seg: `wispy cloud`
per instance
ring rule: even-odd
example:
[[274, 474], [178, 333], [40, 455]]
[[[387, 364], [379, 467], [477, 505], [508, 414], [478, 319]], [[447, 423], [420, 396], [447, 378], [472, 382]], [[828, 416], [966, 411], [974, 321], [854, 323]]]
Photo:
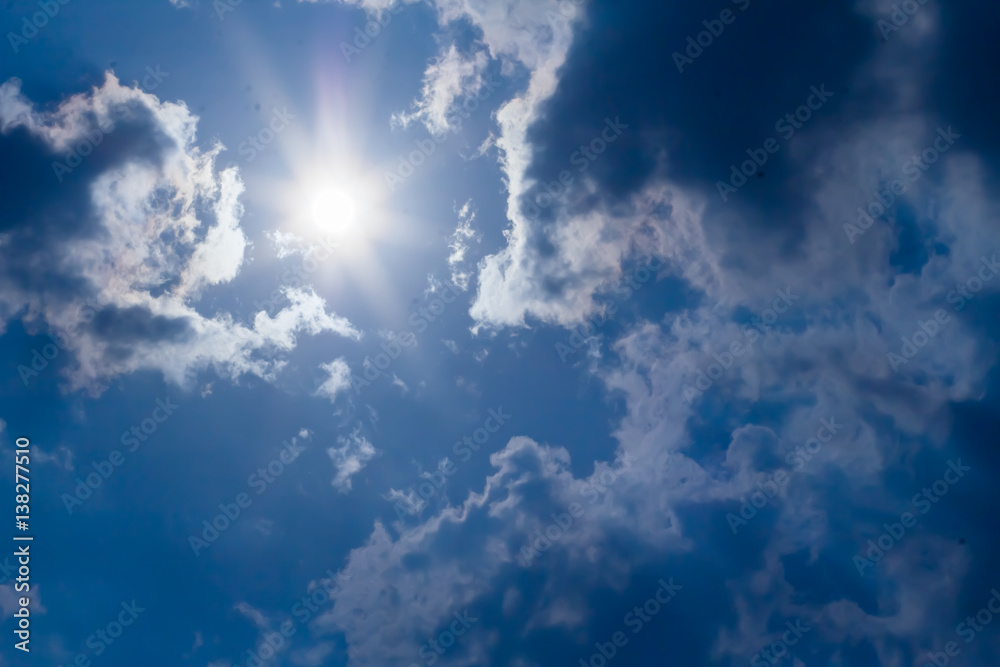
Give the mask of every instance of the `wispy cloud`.
[[352, 489], [352, 477], [362, 470], [365, 466], [377, 453], [371, 442], [366, 438], [360, 435], [360, 430], [356, 430], [349, 435], [338, 437], [338, 443], [340, 447], [327, 449], [328, 453], [336, 469], [336, 473], [332, 481], [332, 486], [341, 493], [347, 494]]

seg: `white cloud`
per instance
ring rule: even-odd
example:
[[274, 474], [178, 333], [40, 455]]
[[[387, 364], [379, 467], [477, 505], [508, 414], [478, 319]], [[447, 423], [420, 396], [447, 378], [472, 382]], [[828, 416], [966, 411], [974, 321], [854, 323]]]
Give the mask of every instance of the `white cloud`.
[[[21, 606], [19, 600], [25, 595], [17, 593], [14, 589], [14, 584], [0, 586], [0, 618], [5, 620], [14, 616]], [[31, 586], [29, 610], [32, 614], [43, 614], [47, 613], [47, 608], [42, 604], [40, 596], [40, 585], [36, 583]]]
[[[529, 314], [549, 323], [568, 325], [578, 323], [599, 308], [595, 295], [614, 286], [623, 277], [622, 258], [640, 253], [672, 259], [672, 266], [697, 287], [717, 293], [720, 279], [715, 254], [705, 241], [701, 221], [704, 199], [664, 180], [635, 196], [622, 213], [598, 208], [584, 215], [571, 216], [560, 213], [559, 223], [551, 228], [549, 239], [558, 252], [548, 258], [539, 256], [528, 246], [529, 227], [516, 225], [508, 235], [508, 247], [480, 261], [479, 289], [470, 312], [479, 327], [523, 326]], [[559, 295], [553, 296], [550, 284], [567, 285]]]
[[65, 470], [70, 471], [74, 470], [73, 457], [73, 452], [66, 446], [60, 446], [56, 452], [48, 454], [36, 446], [32, 445], [31, 450], [32, 460], [37, 462], [42, 465], [50, 463]]
[[[481, 40], [491, 58], [501, 60], [501, 74], [509, 77], [521, 66], [530, 73], [527, 90], [503, 104], [496, 115], [501, 131], [495, 141], [508, 188], [507, 216], [512, 227], [504, 233], [509, 243], [504, 250], [483, 260], [480, 266], [480, 289], [471, 311], [480, 326], [521, 325], [527, 312], [547, 321], [564, 323], [578, 319], [593, 308], [590, 291], [615, 275], [610, 259], [629, 247], [630, 238], [623, 235], [599, 250], [608, 257], [599, 264], [599, 275], [569, 295], [570, 307], [548, 304], [540, 287], [543, 269], [535, 266], [527, 251], [528, 222], [520, 212], [518, 201], [534, 183], [524, 175], [534, 151], [527, 137], [528, 128], [540, 118], [542, 107], [556, 91], [559, 71], [566, 59], [582, 9], [573, 2], [554, 0], [433, 0], [441, 27], [464, 18], [481, 31]], [[451, 127], [447, 114], [457, 99], [483, 86], [482, 73], [489, 62], [481, 51], [466, 59], [451, 44], [446, 52], [429, 65], [425, 73], [423, 94], [413, 114], [396, 116], [401, 123], [419, 119], [438, 132]], [[394, 4], [392, 0], [340, 0], [343, 4], [358, 5], [370, 11], [381, 11]], [[461, 282], [467, 279], [460, 273], [455, 276]], [[576, 228], [572, 233], [590, 233]]]
[[339, 2], [342, 4], [352, 6], [358, 6], [366, 10], [370, 13], [377, 15], [394, 7], [400, 4], [413, 4], [422, 0], [297, 0], [300, 2], [317, 3], [330, 2]]
[[182, 291], [195, 291], [204, 286], [228, 282], [235, 278], [243, 261], [244, 252], [247, 245], [246, 239], [239, 225], [243, 210], [238, 199], [244, 188], [236, 170], [229, 169], [220, 174], [220, 195], [215, 204], [215, 215], [217, 223], [208, 230], [205, 240], [195, 247], [194, 255], [189, 262], [182, 276]]
[[334, 650], [336, 646], [334, 642], [322, 642], [312, 647], [294, 652], [291, 656], [291, 660], [297, 665], [301, 665], [304, 667], [320, 667], [325, 664], [328, 664], [327, 660], [329, 656]]
[[323, 364], [319, 367], [327, 373], [327, 377], [315, 393], [315, 395], [325, 397], [333, 402], [338, 393], [350, 387], [351, 383], [351, 374], [350, 369], [345, 359], [341, 357], [327, 364]]
[[356, 430], [351, 435], [338, 437], [339, 448], [329, 448], [328, 452], [336, 469], [336, 473], [331, 483], [340, 492], [346, 494], [351, 490], [352, 486], [351, 478], [363, 469], [366, 464], [376, 455], [376, 451], [372, 444]]
[[234, 605], [234, 609], [252, 622], [259, 632], [263, 632], [270, 628], [270, 624], [263, 612], [246, 602], [239, 602]]
[[[628, 513], [616, 503], [590, 504], [583, 494], [588, 479], [575, 479], [569, 469], [570, 456], [566, 449], [541, 445], [527, 438], [516, 437], [489, 459], [496, 471], [486, 479], [482, 493], [474, 492], [459, 506], [447, 506], [415, 526], [394, 525], [399, 537], [395, 538], [378, 522], [366, 544], [354, 550], [342, 572], [345, 583], [332, 608], [317, 619], [317, 628], [327, 633], [344, 632], [350, 661], [360, 664], [408, 664], [444, 619], [474, 607], [478, 601], [490, 595], [500, 575], [518, 566], [519, 547], [552, 522], [551, 511], [577, 501], [587, 507], [553, 547], [562, 554], [544, 553], [532, 567], [545, 568], [545, 561], [561, 563], [558, 570], [550, 570], [547, 587], [569, 580], [620, 587], [631, 565], [609, 561], [607, 568], [594, 568], [601, 555], [602, 533], [616, 530]], [[462, 639], [463, 653], [455, 658], [460, 665], [489, 664], [486, 649], [492, 644], [489, 631], [476, 623]], [[544, 605], [527, 611], [526, 624], [576, 623], [585, 613], [553, 616]], [[424, 504], [411, 492], [392, 490], [386, 495], [389, 500], [417, 506]], [[635, 465], [625, 470], [609, 494], [630, 487]], [[460, 553], [437, 548], [443, 538], [463, 544]], [[414, 555], [426, 563], [417, 569], [404, 564]], [[593, 480], [609, 469], [603, 463], [595, 465]]]
[[324, 300], [312, 291], [285, 287], [284, 292], [292, 305], [275, 314], [274, 319], [265, 312], [258, 312], [255, 319], [255, 332], [259, 333], [267, 343], [285, 349], [292, 349], [295, 345], [295, 334], [299, 331], [304, 331], [315, 335], [324, 331], [334, 332], [342, 336], [359, 340], [361, 336], [360, 332], [354, 328], [346, 318], [331, 315], [326, 312]]
[[463, 57], [453, 43], [447, 51], [429, 66], [425, 74], [421, 98], [414, 102], [412, 112], [395, 114], [392, 119], [393, 123], [405, 127], [414, 121], [423, 122], [432, 134], [439, 135], [456, 129], [459, 121], [454, 115], [456, 105], [459, 101], [475, 95], [484, 87], [483, 73], [488, 63], [487, 53], [481, 51], [473, 54], [471, 58]]
[[[513, 226], [505, 232], [508, 242], [507, 248], [496, 255], [485, 258], [480, 265], [480, 289], [471, 312], [478, 323], [487, 325], [522, 323], [525, 310], [520, 301], [526, 297], [526, 281], [515, 275], [521, 269], [527, 243], [528, 223], [520, 212], [518, 203], [522, 195], [533, 184], [524, 174], [532, 159], [533, 149], [527, 138], [527, 130], [541, 115], [542, 106], [556, 90], [559, 70], [564, 63], [573, 39], [573, 32], [581, 10], [569, 2], [513, 0], [436, 0], [441, 24], [462, 18], [467, 19], [482, 31], [482, 40], [493, 58], [502, 60], [502, 73], [510, 76], [517, 65], [526, 68], [530, 74], [527, 90], [503, 104], [496, 115], [500, 130], [496, 143], [508, 188], [507, 216]], [[547, 313], [549, 319], [565, 319], [558, 314]]]
[[472, 228], [472, 224], [475, 219], [475, 213], [472, 208], [472, 203], [469, 199], [458, 212], [459, 221], [449, 243], [450, 254], [447, 261], [451, 270], [451, 282], [462, 291], [467, 291], [471, 276], [470, 272], [463, 269], [469, 249], [469, 241], [473, 239], [479, 240], [479, 234]]
[[[181, 103], [165, 102], [134, 87], [123, 87], [110, 71], [101, 87], [67, 98], [52, 110], [38, 110], [22, 95], [17, 78], [0, 85], [0, 132], [22, 127], [57, 153], [67, 153], [87, 137], [112, 133], [125, 124], [158, 139], [145, 144], [116, 144], [121, 155], [100, 173], [94, 173], [97, 162], [86, 160], [65, 178], [90, 179], [86, 202], [67, 199], [76, 191], [67, 187], [54, 189], [53, 197], [62, 209], [77, 212], [76, 234], [49, 233], [47, 246], [31, 257], [9, 255], [8, 244], [0, 244], [0, 331], [5, 323], [2, 316], [21, 312], [28, 327], [43, 325], [64, 337], [77, 362], [67, 370], [71, 389], [86, 388], [98, 394], [111, 378], [139, 370], [157, 370], [175, 384], [190, 385], [198, 370], [208, 367], [234, 379], [247, 372], [271, 380], [284, 364], [273, 355], [294, 348], [297, 334], [329, 331], [356, 340], [361, 334], [345, 319], [327, 312], [323, 300], [310, 290], [285, 289], [291, 304], [273, 317], [258, 312], [252, 329], [234, 322], [228, 312], [207, 316], [195, 308], [202, 287], [230, 283], [239, 273], [247, 243], [240, 226], [242, 184], [236, 167], [217, 173], [213, 163], [223, 148], [219, 143], [204, 151], [194, 144], [198, 119]], [[66, 284], [90, 285], [91, 294], [31, 288], [28, 275], [40, 266], [48, 266]], [[23, 234], [28, 225], [58, 228], [67, 222], [46, 210], [35, 219], [16, 222], [11, 234]]]

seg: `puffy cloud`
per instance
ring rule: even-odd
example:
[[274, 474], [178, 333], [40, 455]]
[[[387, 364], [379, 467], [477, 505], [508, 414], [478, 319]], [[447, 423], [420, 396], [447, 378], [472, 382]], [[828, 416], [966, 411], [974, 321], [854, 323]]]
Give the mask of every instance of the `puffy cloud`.
[[[591, 476], [577, 480], [569, 470], [570, 457], [566, 449], [541, 445], [528, 438], [516, 437], [489, 459], [497, 471], [488, 477], [481, 493], [473, 493], [457, 506], [448, 506], [417, 525], [395, 524], [396, 538], [379, 522], [365, 545], [352, 551], [341, 577], [342, 589], [334, 594], [336, 605], [316, 621], [317, 627], [329, 633], [344, 632], [352, 665], [415, 661], [421, 646], [449, 625], [456, 613], [478, 617], [484, 604], [489, 606], [492, 593], [525, 570], [542, 569], [553, 579], [546, 589], [558, 589], [578, 576], [591, 585], [621, 586], [631, 565], [612, 552], [595, 546], [622, 521], [628, 521], [626, 510], [607, 499], [629, 493], [637, 468], [629, 459], [613, 467], [599, 462]], [[457, 665], [485, 664], [496, 647], [496, 636], [476, 624], [448, 656]], [[586, 613], [553, 614], [546, 604], [532, 596], [523, 627], [563, 625], [577, 628]], [[553, 512], [570, 524], [553, 542], [552, 550], [543, 549], [525, 557], [538, 537], [553, 525]], [[416, 502], [406, 492], [392, 491], [388, 497], [396, 502]], [[581, 509], [572, 519], [568, 513], [575, 502]], [[593, 568], [594, 561], [607, 562], [608, 568]]]
[[332, 402], [341, 391], [350, 387], [351, 374], [350, 369], [345, 359], [341, 357], [327, 364], [321, 364], [320, 368], [327, 373], [327, 377], [316, 391], [316, 395], [328, 398]]
[[[625, 274], [622, 260], [642, 254], [649, 260], [663, 256], [672, 261], [672, 266], [693, 284], [707, 290], [716, 290], [719, 282], [718, 260], [705, 241], [700, 221], [705, 200], [667, 181], [638, 195], [620, 209], [600, 208], [578, 215], [566, 215], [545, 230], [515, 225], [515, 232], [508, 235], [508, 247], [480, 261], [479, 290], [470, 312], [480, 326], [522, 326], [528, 314], [550, 323], [566, 325], [576, 324], [599, 308], [595, 295], [611, 289]], [[546, 251], [544, 247], [559, 249], [554, 252]]]
[[2, 183], [10, 213], [0, 231], [0, 328], [17, 315], [32, 329], [46, 328], [74, 353], [76, 363], [68, 368], [69, 387], [99, 393], [110, 378], [140, 370], [157, 370], [174, 383], [189, 385], [198, 371], [207, 367], [235, 379], [246, 372], [270, 379], [283, 366], [273, 353], [293, 349], [298, 333], [316, 334], [327, 331], [355, 339], [361, 335], [345, 319], [327, 312], [324, 301], [310, 290], [285, 290], [291, 304], [273, 316], [258, 312], [252, 329], [235, 323], [227, 312], [206, 316], [197, 307], [203, 288], [232, 282], [241, 268], [248, 243], [240, 227], [242, 182], [235, 167], [217, 173], [213, 162], [223, 147], [218, 143], [203, 151], [194, 141], [198, 119], [181, 103], [167, 102], [134, 87], [122, 86], [110, 71], [101, 86], [65, 99], [52, 109], [37, 109], [21, 92], [16, 78], [0, 85], [0, 140], [8, 156], [22, 165], [17, 176]]
[[301, 330], [315, 335], [324, 331], [332, 331], [342, 336], [358, 340], [361, 336], [360, 332], [353, 327], [347, 319], [326, 313], [324, 300], [313, 292], [296, 288], [285, 288], [284, 292], [290, 302], [289, 306], [277, 312], [273, 318], [265, 312], [256, 313], [254, 324], [254, 331], [270, 344], [286, 349], [291, 349], [295, 344], [295, 333]]

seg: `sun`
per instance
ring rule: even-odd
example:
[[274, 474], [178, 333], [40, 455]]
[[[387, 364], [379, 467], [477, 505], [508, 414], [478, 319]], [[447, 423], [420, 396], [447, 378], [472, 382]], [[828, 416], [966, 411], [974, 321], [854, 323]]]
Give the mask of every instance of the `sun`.
[[317, 233], [342, 235], [349, 234], [356, 224], [357, 208], [356, 201], [342, 190], [332, 187], [319, 187], [316, 191], [310, 194], [306, 213], [306, 217]]
[[285, 218], [284, 229], [308, 242], [329, 241], [338, 246], [355, 246], [371, 234], [372, 219], [377, 213], [371, 206], [370, 188], [356, 177], [352, 178], [346, 174], [317, 170], [292, 183], [285, 190], [283, 209]]

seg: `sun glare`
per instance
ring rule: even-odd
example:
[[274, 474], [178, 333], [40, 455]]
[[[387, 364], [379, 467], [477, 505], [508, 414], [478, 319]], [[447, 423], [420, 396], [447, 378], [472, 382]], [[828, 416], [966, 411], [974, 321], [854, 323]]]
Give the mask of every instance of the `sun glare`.
[[286, 196], [283, 208], [286, 216], [285, 229], [306, 240], [336, 239], [337, 243], [356, 245], [371, 235], [373, 218], [378, 216], [378, 211], [373, 209], [372, 198], [368, 196], [369, 189], [360, 180], [351, 178], [343, 174], [323, 173], [303, 178], [286, 190]]
[[322, 188], [312, 195], [307, 217], [320, 233], [348, 233], [354, 225], [357, 212], [355, 202], [351, 197], [341, 190], [333, 188]]

